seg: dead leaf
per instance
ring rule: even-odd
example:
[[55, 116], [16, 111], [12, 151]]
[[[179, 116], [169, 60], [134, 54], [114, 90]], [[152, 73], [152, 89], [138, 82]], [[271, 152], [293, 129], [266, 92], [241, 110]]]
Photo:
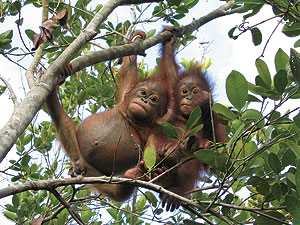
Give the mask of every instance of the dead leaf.
[[59, 25], [57, 24], [57, 20], [59, 20], [60, 25], [63, 26], [67, 23], [67, 19], [68, 13], [66, 9], [64, 9], [64, 10], [57, 14], [51, 18], [44, 21], [40, 27], [40, 34], [34, 34], [33, 39], [33, 47], [32, 49], [33, 51], [37, 49], [41, 44], [46, 42], [48, 39], [50, 43], [53, 44], [53, 35], [54, 31]]
[[54, 21], [55, 20], [59, 20], [60, 25], [63, 26], [65, 25], [67, 21], [68, 12], [65, 8], [64, 10], [58, 13], [54, 16], [52, 17]]
[[52, 19], [47, 19], [49, 20], [46, 20], [42, 23], [41, 27], [44, 28], [45, 28], [50, 31], [54, 31], [54, 29], [55, 29], [60, 26]]
[[33, 48], [31, 49], [32, 51], [37, 50], [41, 43], [43, 43], [41, 37], [41, 35], [39, 34], [34, 34], [33, 37]]

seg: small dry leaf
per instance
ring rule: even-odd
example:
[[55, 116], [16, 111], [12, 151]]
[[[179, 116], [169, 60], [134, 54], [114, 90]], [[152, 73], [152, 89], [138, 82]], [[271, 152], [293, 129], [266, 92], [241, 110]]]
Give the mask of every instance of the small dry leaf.
[[54, 31], [54, 29], [55, 29], [60, 26], [52, 19], [48, 19], [50, 20], [46, 20], [43, 22], [41, 27], [46, 29], [50, 31]]
[[42, 42], [41, 35], [39, 34], [34, 34], [33, 37], [33, 48], [31, 49], [32, 51], [37, 50], [40, 45]]
[[49, 42], [53, 44], [53, 35], [54, 31], [59, 25], [57, 24], [57, 20], [59, 20], [60, 25], [63, 26], [65, 25], [67, 21], [67, 17], [68, 13], [66, 9], [64, 9], [64, 10], [57, 14], [51, 18], [47, 20], [43, 21], [42, 25], [40, 27], [40, 34], [34, 34], [33, 41], [33, 46], [32, 50], [36, 50], [41, 44], [47, 42], [45, 41], [49, 40]]
[[63, 26], [65, 25], [67, 21], [68, 12], [65, 8], [64, 10], [58, 13], [54, 16], [53, 15], [52, 19], [57, 21], [58, 19], [60, 24], [62, 26]]
[[45, 28], [41, 27], [42, 31], [41, 30], [42, 34], [41, 33], [43, 42], [44, 44], [48, 39], [49, 41], [49, 42], [53, 44], [53, 31], [51, 31]]

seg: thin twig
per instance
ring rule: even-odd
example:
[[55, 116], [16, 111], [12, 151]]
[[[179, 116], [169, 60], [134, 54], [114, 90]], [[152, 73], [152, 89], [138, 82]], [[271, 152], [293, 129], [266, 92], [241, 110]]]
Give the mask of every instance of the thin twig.
[[70, 214], [77, 223], [81, 225], [84, 225], [84, 223], [80, 217], [62, 197], [54, 188], [50, 188], [48, 189], [62, 204], [63, 205], [64, 205], [69, 212]]
[[10, 93], [12, 100], [14, 104], [14, 105], [18, 103], [17, 98], [11, 86], [7, 80], [0, 74], [0, 80], [2, 80], [7, 87]]

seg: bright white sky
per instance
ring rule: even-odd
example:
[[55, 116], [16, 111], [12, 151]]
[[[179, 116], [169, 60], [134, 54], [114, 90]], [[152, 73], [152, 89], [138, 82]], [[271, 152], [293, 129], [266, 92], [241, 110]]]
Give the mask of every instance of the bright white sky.
[[[207, 58], [211, 58], [212, 64], [208, 71], [216, 83], [215, 94], [217, 101], [229, 104], [225, 91], [225, 81], [227, 77], [232, 70], [236, 70], [242, 73], [248, 81], [253, 82], [255, 77], [258, 73], [255, 66], [255, 59], [261, 55], [265, 43], [278, 22], [278, 18], [259, 26], [263, 34], [263, 41], [261, 45], [256, 47], [253, 45], [250, 33], [244, 34], [236, 40], [229, 39], [227, 33], [233, 26], [238, 25], [242, 22], [242, 15], [238, 14], [223, 17], [210, 22], [199, 29], [197, 33], [197, 40], [183, 50], [178, 56], [178, 63], [183, 58], [188, 60], [199, 59], [203, 56], [203, 49], [199, 43], [207, 41], [212, 42], [205, 56]], [[25, 72], [0, 55], [0, 74], [6, 78], [12, 86], [19, 100], [23, 98], [25, 92], [23, 86], [27, 81], [21, 78]], [[289, 50], [297, 39], [288, 38], [281, 33], [282, 26], [280, 26], [271, 40], [266, 50], [263, 60], [268, 64], [272, 75], [275, 75], [274, 58], [279, 46], [289, 55]], [[21, 10], [24, 17], [24, 23], [21, 30], [31, 29], [39, 33], [39, 29], [42, 9], [32, 8], [28, 6]], [[198, 5], [188, 16], [179, 22], [184, 25], [190, 23], [193, 19], [206, 14], [224, 3], [219, 1], [209, 1], [201, 0]], [[9, 119], [13, 109], [12, 102], [5, 93], [0, 98], [0, 103], [3, 108], [0, 112], [0, 128], [2, 128]], [[0, 34], [10, 28], [14, 30], [14, 41], [12, 44], [20, 43], [15, 22], [16, 18], [10, 18], [8, 17], [0, 27]], [[259, 15], [261, 16], [248, 20], [251, 26], [272, 16], [271, 7], [265, 9]], [[158, 48], [154, 48], [148, 51], [145, 60], [152, 68], [155, 63], [155, 58], [158, 57]], [[123, 13], [126, 11], [123, 6], [117, 13], [113, 13], [110, 17], [120, 21], [124, 21], [128, 19], [128, 14]], [[153, 30], [153, 25], [149, 24], [138, 28], [145, 31]], [[29, 66], [31, 58], [26, 56], [25, 61], [19, 62], [25, 67]], [[22, 35], [28, 47], [33, 45], [26, 35]], [[163, 26], [157, 26], [157, 31], [161, 30]], [[0, 217], [2, 222], [4, 220]]]

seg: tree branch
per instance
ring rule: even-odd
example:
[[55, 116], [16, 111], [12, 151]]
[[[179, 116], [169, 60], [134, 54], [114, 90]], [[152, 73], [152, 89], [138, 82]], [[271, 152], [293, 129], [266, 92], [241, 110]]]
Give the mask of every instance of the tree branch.
[[84, 225], [84, 223], [79, 215], [71, 208], [70, 204], [68, 204], [60, 194], [53, 188], [49, 188], [48, 191], [50, 191], [62, 204], [68, 211], [73, 218], [78, 224], [83, 225]]
[[[23, 184], [19, 184], [14, 186], [9, 186], [0, 190], [0, 199], [5, 197], [26, 191], [31, 190], [46, 190], [50, 191], [58, 187], [62, 186], [78, 184], [87, 184], [106, 183], [110, 183], [115, 184], [119, 183], [137, 186], [149, 189], [157, 192], [166, 194], [171, 196], [181, 201], [184, 208], [186, 205], [195, 207], [199, 209], [205, 213], [205, 207], [201, 204], [183, 197], [168, 190], [158, 185], [150, 183], [146, 181], [136, 180], [126, 178], [110, 177], [105, 176], [97, 177], [80, 177], [82, 176], [74, 178], [56, 179], [50, 180], [30, 181]], [[215, 211], [210, 208], [207, 212], [216, 217], [229, 224], [233, 224], [227, 218]]]
[[[81, 70], [85, 68], [101, 62], [110, 60], [133, 54], [142, 55], [146, 49], [150, 48], [171, 38], [173, 34], [169, 31], [165, 31], [157, 35], [145, 40], [140, 44], [136, 44], [136, 46], [133, 44], [118, 46], [103, 50], [95, 52], [82, 56], [80, 56], [75, 59], [71, 61], [73, 73]], [[229, 15], [241, 11], [242, 7], [232, 10], [228, 10], [235, 5], [235, 1], [231, 1], [226, 4], [211, 12], [205, 16], [202, 17], [181, 28], [176, 28], [173, 32], [175, 36], [180, 37], [185, 35], [196, 30], [208, 22], [223, 16]]]

